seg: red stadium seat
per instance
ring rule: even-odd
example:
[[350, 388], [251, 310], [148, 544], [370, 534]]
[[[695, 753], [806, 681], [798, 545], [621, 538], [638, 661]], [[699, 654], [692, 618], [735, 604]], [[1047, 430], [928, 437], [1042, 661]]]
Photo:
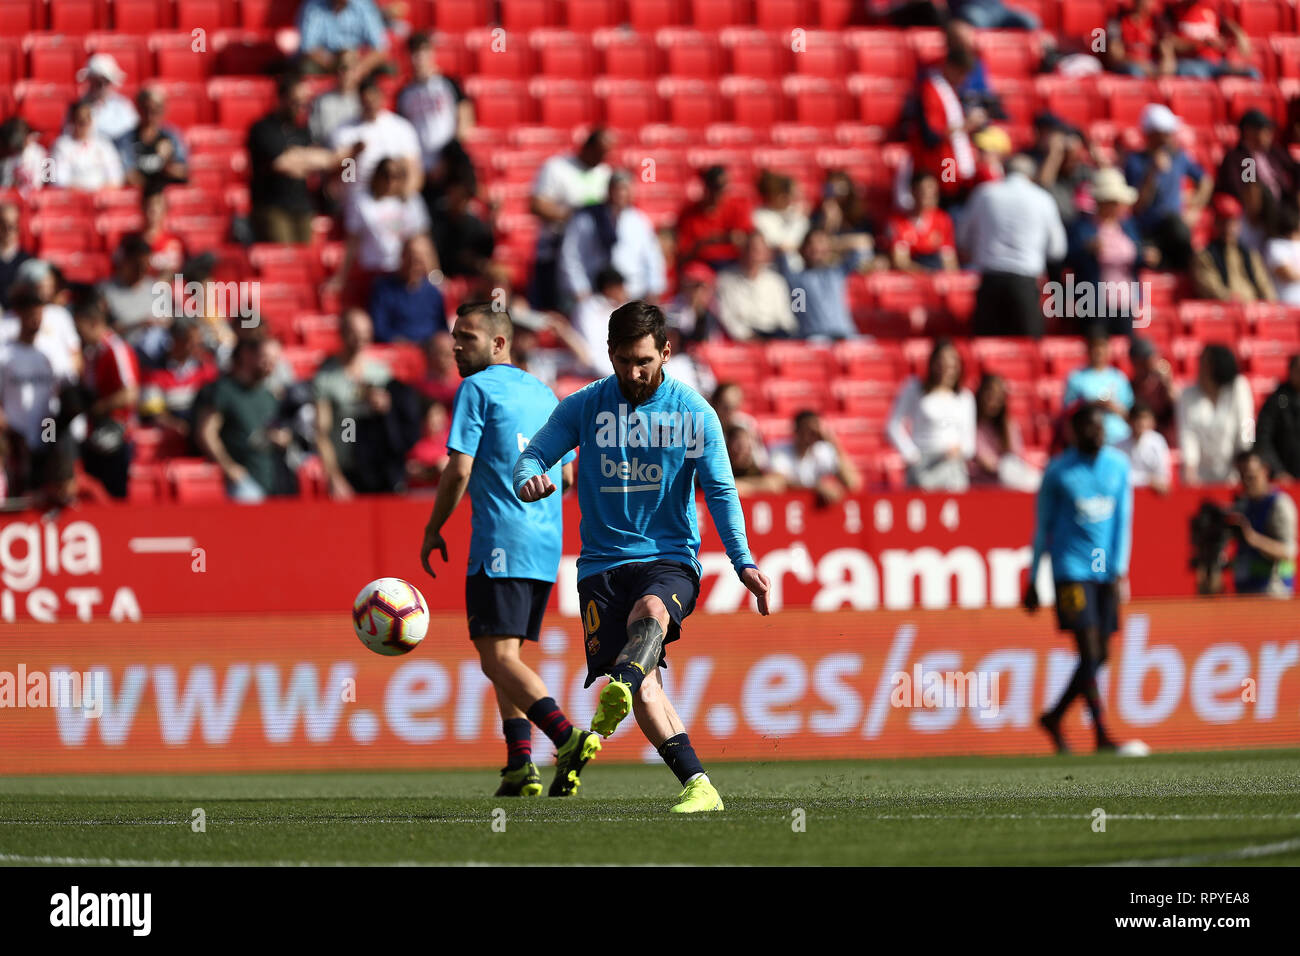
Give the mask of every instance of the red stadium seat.
[[565, 25], [571, 30], [582, 32], [590, 32], [601, 29], [617, 27], [623, 20], [622, 0], [569, 0], [565, 5]]
[[653, 83], [643, 79], [608, 77], [600, 77], [594, 82], [594, 92], [601, 104], [601, 115], [604, 123], [612, 129], [631, 131], [659, 121], [662, 117], [662, 106]]
[[111, 33], [93, 33], [84, 38], [86, 54], [103, 53], [110, 54], [126, 74], [126, 85], [135, 86], [152, 77], [154, 72], [154, 62], [145, 38]]
[[128, 478], [127, 499], [130, 504], [152, 504], [170, 497], [170, 489], [161, 464], [137, 461], [131, 462]]
[[36, 240], [38, 254], [44, 256], [53, 251], [70, 252], [94, 252], [99, 250], [98, 234], [89, 215], [71, 216], [65, 211], [59, 210], [52, 213], [32, 215], [29, 225], [31, 233]]
[[786, 100], [776, 82], [755, 77], [730, 76], [723, 79], [720, 85], [721, 93], [728, 105], [730, 118], [733, 123], [758, 129], [769, 128], [786, 117]]
[[838, 408], [846, 414], [859, 416], [877, 421], [887, 418], [897, 395], [897, 384], [856, 379], [840, 379], [832, 382], [830, 387]]
[[58, 0], [49, 4], [49, 29], [54, 32], [69, 36], [79, 36], [107, 27], [107, 5], [105, 0]]
[[197, 459], [174, 459], [163, 466], [165, 480], [177, 502], [183, 504], [223, 503], [227, 501], [223, 473], [217, 464]]
[[50, 251], [44, 256], [58, 267], [67, 281], [88, 284], [96, 284], [111, 272], [111, 259], [107, 254], [98, 252]]
[[773, 33], [749, 27], [737, 27], [724, 29], [720, 36], [721, 45], [727, 56], [727, 71], [734, 75], [770, 78], [778, 78], [786, 74], [791, 66], [792, 51], [788, 39]]
[[661, 71], [659, 47], [651, 36], [620, 30], [598, 30], [592, 37], [594, 47], [599, 55], [601, 72], [606, 76], [626, 78], [647, 79], [657, 78]]
[[530, 35], [530, 43], [533, 47], [538, 71], [544, 76], [563, 79], [588, 79], [596, 73], [596, 55], [590, 35], [558, 30], [537, 30]]
[[542, 124], [562, 128], [594, 125], [597, 115], [597, 102], [590, 83], [576, 80], [565, 80], [537, 77], [529, 82], [530, 93], [538, 104], [539, 120]]
[[552, 0], [502, 0], [499, 4], [501, 25], [510, 33], [522, 34], [533, 30], [560, 25], [560, 15], [559, 4]]
[[85, 55], [82, 39], [49, 33], [32, 33], [25, 38], [24, 46], [28, 59], [28, 79], [37, 82], [74, 84], [77, 71], [84, 65]]
[[726, 27], [748, 24], [750, 17], [749, 0], [688, 0], [690, 11], [690, 22], [696, 29], [714, 33]]
[[494, 3], [489, 0], [439, 0], [433, 6], [435, 29], [441, 33], [457, 34], [489, 25], [492, 21]]
[[238, 26], [238, 21], [236, 0], [175, 0], [176, 29], [188, 31], [198, 28], [210, 31]]
[[25, 71], [24, 60], [20, 42], [14, 38], [0, 37], [0, 87], [7, 87], [17, 82], [19, 78]]
[[1242, 78], [1229, 77], [1220, 81], [1220, 87], [1228, 103], [1228, 121], [1236, 123], [1244, 112], [1253, 108], [1259, 109], [1279, 123], [1286, 122], [1287, 104], [1276, 85]]
[[663, 27], [681, 25], [688, 22], [685, 17], [686, 0], [627, 0], [628, 21], [633, 30], [639, 33], [651, 33]]
[[998, 374], [1009, 380], [1025, 382], [1033, 381], [1040, 373], [1040, 363], [1037, 349], [1032, 341], [1010, 338], [977, 338], [971, 342], [971, 349], [982, 373]]
[[[297, 11], [290, 5], [274, 0], [239, 0], [239, 26], [246, 30], [271, 30], [295, 26]], [[432, 4], [415, 2], [406, 4], [407, 17], [410, 26], [415, 29], [427, 29], [432, 25], [431, 10]]]
[[271, 111], [275, 102], [274, 82], [268, 78], [229, 78], [217, 77], [208, 81], [208, 93], [215, 105], [217, 122], [228, 128], [243, 131]]
[[772, 414], [791, 416], [808, 409], [819, 412], [828, 411], [834, 409], [834, 402], [824, 382], [777, 379], [769, 379], [762, 383], [762, 393]]
[[701, 343], [697, 348], [697, 356], [708, 365], [718, 383], [735, 382], [747, 391], [754, 391], [763, 379], [765, 370], [764, 356], [761, 346], [755, 345], [714, 341]]
[[465, 36], [464, 43], [474, 56], [476, 73], [481, 77], [490, 77], [522, 80], [531, 77], [535, 71], [534, 49], [526, 42], [506, 42], [502, 45], [498, 28], [471, 31]]
[[466, 92], [474, 100], [478, 121], [481, 125], [504, 129], [533, 122], [536, 114], [534, 101], [527, 91], [527, 87], [523, 82], [493, 77], [470, 77], [466, 82]]
[[158, 30], [171, 29], [174, 24], [172, 4], [157, 3], [157, 0], [114, 0], [112, 10], [112, 25], [115, 33], [146, 36]]
[[855, 59], [850, 72], [881, 77], [893, 78], [911, 84], [915, 79], [917, 67], [915, 51], [908, 43], [903, 42], [897, 30], [853, 30], [846, 33], [844, 39], [846, 47]]
[[782, 379], [818, 382], [824, 383], [834, 376], [835, 364], [829, 348], [810, 345], [806, 343], [774, 342], [766, 345], [766, 360], [773, 374]]
[[1047, 336], [1040, 340], [1039, 346], [1042, 358], [1045, 363], [1045, 372], [1051, 376], [1062, 377], [1086, 364], [1087, 358], [1087, 345], [1081, 338], [1073, 336]]
[[717, 37], [707, 32], [686, 28], [673, 27], [656, 31], [655, 38], [666, 73], [672, 77], [715, 79], [723, 74], [723, 59], [721, 46]]
[[1108, 18], [1108, 4], [1102, 0], [1070, 0], [1061, 5], [1060, 22], [1060, 32], [1068, 36], [1084, 38], [1090, 41], [1096, 29], [1106, 30]]
[[1036, 84], [1042, 106], [1074, 126], [1085, 127], [1092, 121], [1103, 117], [1104, 108], [1095, 84], [1084, 78], [1045, 76], [1037, 79]]
[[1224, 4], [1224, 15], [1230, 15], [1248, 36], [1261, 38], [1276, 34], [1283, 34], [1292, 32], [1294, 28], [1294, 4], [1278, 0], [1232, 0], [1231, 4]]
[[883, 127], [888, 131], [893, 130], [898, 124], [910, 86], [903, 81], [891, 78], [867, 76], [858, 74], [848, 77], [848, 88], [858, 107], [858, 118], [862, 123]]
[[158, 33], [149, 37], [148, 45], [154, 56], [154, 72], [158, 77], [169, 80], [199, 82], [207, 79], [213, 72], [215, 61], [214, 51], [210, 48], [197, 53], [193, 49], [193, 41], [189, 33]]
[[1261, 338], [1241, 340], [1238, 346], [1238, 353], [1244, 360], [1244, 368], [1250, 375], [1266, 377], [1279, 382], [1287, 377], [1290, 360], [1300, 349], [1295, 342], [1280, 342]]
[[721, 98], [718, 84], [698, 79], [686, 79], [666, 76], [658, 82], [657, 87], [660, 97], [666, 102], [666, 120], [678, 126], [699, 129], [723, 120]]
[[1170, 77], [1159, 80], [1158, 85], [1170, 109], [1188, 125], [1200, 127], [1211, 126], [1224, 120], [1226, 109], [1218, 84], [1212, 81], [1184, 78]]
[[18, 108], [18, 114], [36, 131], [47, 134], [57, 133], [63, 126], [69, 105], [76, 99], [76, 88], [73, 84], [52, 83], [24, 80], [15, 85], [14, 94]]
[[891, 383], [900, 381], [906, 372], [901, 351], [896, 343], [851, 340], [839, 343], [833, 349], [833, 354], [839, 364], [843, 376], [849, 379], [864, 380], [881, 383]]
[[273, 38], [259, 31], [248, 31], [240, 29], [220, 30], [212, 36], [211, 46], [216, 55], [216, 72], [226, 76], [259, 76], [272, 72], [285, 58]]
[[33, 31], [45, 29], [45, 4], [37, 0], [0, 0], [0, 36], [19, 38]]
[[1004, 77], [1027, 78], [1036, 74], [1043, 55], [1042, 44], [1034, 34], [1018, 31], [982, 31], [977, 36], [977, 48], [996, 89], [998, 79]]
[[1137, 126], [1143, 109], [1150, 103], [1160, 102], [1160, 93], [1155, 83], [1143, 79], [1129, 78], [1103, 77], [1098, 84], [1098, 93], [1106, 102], [1109, 119], [1116, 124], [1130, 126]]
[[1269, 42], [1275, 56], [1278, 76], [1284, 78], [1300, 78], [1300, 36], [1273, 36]]
[[753, 12], [754, 22], [762, 29], [776, 31], [789, 31], [795, 28], [807, 28], [810, 22], [809, 0], [753, 0], [754, 8]]
[[793, 64], [795, 72], [802, 75], [823, 77], [837, 80], [857, 69], [856, 58], [852, 58], [839, 33], [828, 31], [806, 31], [799, 39], [799, 45], [794, 47]]

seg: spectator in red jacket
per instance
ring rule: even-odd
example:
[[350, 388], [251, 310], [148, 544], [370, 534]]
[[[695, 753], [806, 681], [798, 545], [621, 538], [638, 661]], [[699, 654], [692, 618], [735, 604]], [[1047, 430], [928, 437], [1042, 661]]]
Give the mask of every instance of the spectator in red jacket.
[[894, 269], [913, 272], [954, 271], [958, 268], [954, 227], [949, 215], [939, 208], [939, 185], [933, 174], [919, 170], [912, 175], [911, 186], [914, 207], [911, 212], [898, 212], [890, 221], [887, 232], [887, 245]]
[[912, 141], [913, 169], [931, 173], [939, 182], [944, 207], [960, 202], [974, 182], [977, 172], [977, 155], [970, 136], [988, 123], [988, 114], [981, 106], [965, 110], [958, 92], [975, 63], [972, 53], [964, 47], [951, 45], [941, 66], [925, 72], [918, 91], [919, 109]]
[[747, 235], [752, 229], [752, 212], [750, 204], [741, 197], [728, 194], [728, 174], [723, 166], [711, 166], [699, 174], [704, 187], [704, 193], [701, 199], [689, 205], [681, 212], [678, 222], [678, 261], [684, 263], [694, 260], [701, 260], [716, 270], [736, 263]]
[[134, 418], [139, 395], [139, 373], [134, 352], [109, 326], [106, 307], [100, 297], [91, 294], [76, 306], [74, 317], [85, 355], [83, 382], [88, 398], [89, 432], [82, 449], [82, 457], [87, 473], [101, 482], [111, 496], [125, 499], [131, 452], [126, 430]]

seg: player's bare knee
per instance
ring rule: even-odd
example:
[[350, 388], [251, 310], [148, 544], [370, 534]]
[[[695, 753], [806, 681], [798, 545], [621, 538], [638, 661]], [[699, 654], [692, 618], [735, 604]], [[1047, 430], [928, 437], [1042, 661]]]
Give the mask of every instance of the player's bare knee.
[[652, 617], [661, 622], [667, 618], [668, 614], [667, 608], [661, 599], [654, 595], [645, 595], [639, 599], [633, 607], [628, 619], [629, 623], [648, 617]]

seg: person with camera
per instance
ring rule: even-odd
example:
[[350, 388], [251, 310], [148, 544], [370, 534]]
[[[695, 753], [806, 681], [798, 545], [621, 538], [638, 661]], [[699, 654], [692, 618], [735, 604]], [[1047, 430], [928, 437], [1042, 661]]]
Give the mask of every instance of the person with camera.
[[1236, 463], [1244, 491], [1225, 518], [1236, 531], [1237, 543], [1234, 567], [1236, 591], [1241, 594], [1264, 594], [1281, 598], [1291, 598], [1294, 589], [1297, 542], [1297, 506], [1290, 496], [1272, 483], [1271, 471], [1259, 452], [1253, 450], [1241, 453]]

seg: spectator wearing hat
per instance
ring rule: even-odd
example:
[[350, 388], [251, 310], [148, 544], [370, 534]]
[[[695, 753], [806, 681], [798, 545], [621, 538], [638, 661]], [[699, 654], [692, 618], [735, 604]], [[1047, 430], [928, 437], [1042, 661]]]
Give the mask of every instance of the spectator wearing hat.
[[[1143, 304], [1134, 297], [1140, 268], [1158, 263], [1158, 250], [1144, 243], [1133, 220], [1128, 214], [1138, 192], [1128, 185], [1119, 169], [1105, 168], [1097, 171], [1090, 188], [1095, 210], [1078, 218], [1070, 230], [1069, 263], [1073, 269], [1077, 286], [1092, 284], [1099, 309], [1095, 318], [1103, 323], [1112, 334], [1129, 334], [1133, 317], [1142, 315]], [[1120, 307], [1110, 315], [1112, 302]], [[1105, 315], [1100, 308], [1105, 303]]]
[[[1175, 145], [1173, 138], [1181, 125], [1179, 118], [1165, 105], [1152, 103], [1143, 108], [1140, 124], [1146, 140], [1144, 148], [1125, 156], [1123, 167], [1126, 182], [1138, 190], [1134, 212], [1141, 235], [1159, 249], [1162, 268], [1184, 271], [1191, 261], [1193, 251], [1188, 220], [1198, 215], [1213, 191], [1213, 180], [1188, 154]], [[1196, 190], [1190, 202], [1184, 203], [1183, 186], [1189, 180], [1196, 184]]]
[[1177, 430], [1183, 465], [1183, 481], [1189, 485], [1224, 483], [1232, 478], [1234, 457], [1248, 447], [1255, 428], [1253, 395], [1246, 378], [1240, 375], [1236, 358], [1229, 346], [1212, 342], [1204, 347], [1200, 356], [1196, 382], [1182, 391], [1176, 405]]
[[1043, 334], [1044, 320], [1039, 291], [1039, 278], [1045, 271], [1049, 261], [1063, 260], [1067, 252], [1067, 236], [1055, 201], [1033, 179], [1036, 169], [1032, 158], [1022, 154], [1009, 160], [1007, 178], [981, 185], [973, 191], [957, 228], [958, 247], [966, 250], [972, 267], [981, 274], [972, 323], [975, 335], [1029, 335], [1037, 337]]
[[1135, 404], [1141, 403], [1151, 410], [1156, 428], [1170, 446], [1176, 444], [1176, 429], [1175, 410], [1179, 389], [1174, 379], [1171, 363], [1159, 355], [1158, 351], [1150, 339], [1134, 336], [1130, 341], [1129, 356], [1132, 367], [1131, 385]]
[[715, 295], [715, 273], [706, 264], [697, 260], [686, 265], [680, 272], [677, 295], [664, 307], [667, 323], [677, 329], [685, 342], [690, 345], [713, 338], [722, 329], [717, 315]]
[[784, 259], [779, 260], [791, 294], [792, 305], [798, 324], [798, 336], [806, 340], [834, 341], [857, 337], [858, 332], [849, 309], [847, 278], [865, 265], [865, 258], [859, 250], [837, 260], [832, 251], [830, 238], [822, 229], [808, 230], [801, 247], [800, 257], [803, 267], [797, 270], [789, 268]]
[[885, 243], [894, 270], [912, 272], [956, 271], [958, 267], [955, 232], [951, 217], [939, 207], [939, 184], [931, 172], [915, 171], [911, 178], [912, 209], [905, 211], [901, 210], [890, 218], [886, 231]]
[[560, 250], [560, 279], [562, 292], [577, 303], [593, 293], [595, 276], [604, 268], [611, 267], [622, 276], [627, 299], [657, 300], [667, 289], [665, 264], [658, 238], [648, 217], [633, 205], [632, 178], [623, 170], [611, 175], [606, 202], [576, 211], [566, 227]]
[[135, 108], [127, 97], [117, 91], [125, 81], [126, 75], [113, 57], [106, 53], [95, 53], [89, 59], [85, 67], [77, 73], [76, 79], [87, 86], [82, 98], [90, 104], [94, 131], [114, 144], [138, 125], [139, 117]]
[[116, 143], [124, 166], [126, 183], [150, 191], [157, 191], [168, 185], [186, 182], [188, 178], [187, 153], [180, 133], [164, 124], [165, 98], [160, 89], [149, 85], [140, 90], [137, 99], [141, 119], [138, 125]]
[[1266, 400], [1259, 413], [1256, 430], [1256, 443], [1254, 447], [1278, 480], [1290, 482], [1300, 476], [1300, 352], [1291, 357], [1287, 367], [1287, 376]]
[[1213, 79], [1223, 76], [1246, 76], [1259, 79], [1258, 71], [1240, 60], [1250, 56], [1250, 43], [1245, 33], [1235, 21], [1220, 16], [1218, 4], [1210, 0], [1184, 0], [1170, 6], [1173, 29], [1171, 43], [1176, 60], [1176, 73], [1181, 76], [1205, 79]]
[[110, 139], [96, 131], [93, 121], [91, 104], [85, 99], [70, 105], [66, 130], [54, 141], [51, 155], [54, 165], [54, 184], [63, 188], [93, 192], [103, 189], [121, 187], [124, 182], [124, 172], [120, 155]]
[[[1296, 189], [1300, 184], [1300, 166], [1277, 141], [1275, 125], [1272, 119], [1259, 109], [1252, 108], [1243, 113], [1239, 121], [1239, 136], [1237, 144], [1225, 153], [1217, 174], [1215, 191], [1233, 196], [1242, 203], [1248, 222], [1256, 235], [1266, 238], [1277, 231], [1283, 208], [1289, 205], [1294, 209]], [[1261, 243], [1250, 243], [1259, 249]]]
[[383, 19], [373, 0], [305, 0], [298, 12], [297, 25], [300, 36], [300, 61], [305, 72], [328, 73], [334, 70], [338, 57], [347, 50], [366, 50], [358, 64], [362, 74], [384, 65], [388, 60], [388, 41]]
[[729, 176], [724, 166], [714, 165], [699, 172], [703, 193], [700, 199], [687, 205], [678, 216], [678, 261], [684, 263], [698, 258], [716, 271], [736, 263], [747, 234], [753, 229], [751, 205], [747, 200], [729, 191]]
[[1226, 194], [1217, 194], [1212, 203], [1216, 218], [1213, 237], [1204, 250], [1197, 254], [1193, 262], [1192, 277], [1198, 297], [1226, 302], [1275, 301], [1277, 297], [1267, 268], [1258, 252], [1248, 247], [1242, 240], [1242, 206], [1236, 199]]
[[22, 245], [20, 208], [14, 202], [4, 201], [0, 203], [0, 313], [8, 306], [8, 293], [22, 264], [33, 257]]

